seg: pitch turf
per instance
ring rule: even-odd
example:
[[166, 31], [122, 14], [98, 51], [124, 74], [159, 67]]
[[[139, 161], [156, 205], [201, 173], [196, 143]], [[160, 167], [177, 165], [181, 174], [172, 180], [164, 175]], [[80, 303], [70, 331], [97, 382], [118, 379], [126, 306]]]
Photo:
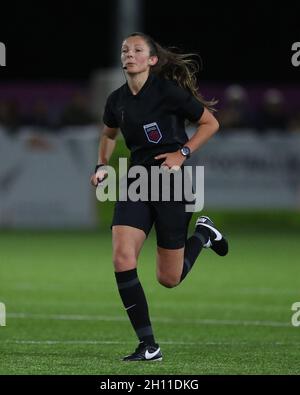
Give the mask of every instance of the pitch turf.
[[115, 284], [111, 261], [111, 243], [110, 234], [91, 232], [48, 232], [44, 233], [0, 232], [0, 300], [6, 304], [7, 314], [7, 327], [0, 327], [0, 374], [200, 374], [299, 374], [300, 328], [291, 326], [291, 305], [300, 299], [299, 234], [281, 234], [275, 231], [266, 233], [233, 233], [228, 235], [230, 240], [230, 255], [226, 258], [217, 257], [212, 251], [204, 251], [183, 284], [173, 289], [165, 289], [155, 281], [155, 240], [151, 237], [146, 243], [140, 259], [139, 273], [148, 299], [156, 337], [162, 348], [164, 359], [162, 363], [124, 363], [119, 359], [135, 348], [136, 339], [121, 305]]

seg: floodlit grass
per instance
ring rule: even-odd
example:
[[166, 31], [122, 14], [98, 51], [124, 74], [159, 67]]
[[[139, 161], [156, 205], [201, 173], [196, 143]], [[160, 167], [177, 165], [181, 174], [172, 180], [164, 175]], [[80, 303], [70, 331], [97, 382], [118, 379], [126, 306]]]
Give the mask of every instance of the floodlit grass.
[[285, 234], [275, 230], [266, 232], [234, 232], [227, 235], [230, 241], [230, 254], [225, 258], [218, 257], [211, 250], [202, 252], [191, 272], [179, 287], [167, 290], [157, 283], [155, 276], [155, 237], [150, 237], [146, 242], [139, 261], [139, 275], [148, 299], [155, 334], [164, 355], [162, 363], [123, 363], [120, 358], [134, 350], [138, 342], [122, 307], [115, 283], [111, 259], [111, 234], [102, 232], [0, 232], [0, 301], [5, 303], [7, 311], [7, 327], [0, 327], [0, 374], [214, 374], [299, 374], [300, 328], [291, 326], [291, 305], [300, 299], [299, 234]]

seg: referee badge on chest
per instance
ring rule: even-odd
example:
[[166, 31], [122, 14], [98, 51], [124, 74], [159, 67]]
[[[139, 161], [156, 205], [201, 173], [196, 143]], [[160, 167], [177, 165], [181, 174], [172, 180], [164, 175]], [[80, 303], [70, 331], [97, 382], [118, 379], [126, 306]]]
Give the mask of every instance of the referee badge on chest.
[[143, 126], [145, 133], [149, 142], [153, 143], [157, 143], [161, 140], [162, 136], [162, 135], [157, 123], [155, 122], [148, 124]]

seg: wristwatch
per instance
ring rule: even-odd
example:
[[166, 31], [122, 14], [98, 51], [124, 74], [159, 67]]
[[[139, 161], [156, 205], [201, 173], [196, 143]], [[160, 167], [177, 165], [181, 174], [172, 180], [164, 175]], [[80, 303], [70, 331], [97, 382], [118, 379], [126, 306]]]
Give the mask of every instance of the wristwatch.
[[181, 154], [188, 159], [190, 157], [191, 153], [191, 151], [189, 147], [187, 146], [183, 146], [180, 150]]

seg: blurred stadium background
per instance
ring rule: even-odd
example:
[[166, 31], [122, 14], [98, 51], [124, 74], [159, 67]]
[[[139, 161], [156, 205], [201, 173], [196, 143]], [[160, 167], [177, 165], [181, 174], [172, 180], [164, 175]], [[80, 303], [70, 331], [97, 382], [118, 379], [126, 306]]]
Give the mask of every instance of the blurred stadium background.
[[[65, 1], [59, 7], [31, 2], [18, 6], [18, 14], [14, 10], [14, 1], [5, 9], [6, 17], [0, 28], [0, 39], [7, 47], [7, 66], [0, 68], [0, 301], [6, 305], [6, 326], [0, 327], [1, 374], [299, 374], [299, 328], [291, 325], [292, 304], [300, 300], [299, 238], [300, 234], [300, 101], [299, 67], [293, 67], [291, 45], [299, 39], [295, 14], [274, 4], [252, 4], [245, 13], [244, 5], [197, 5], [197, 1], [187, 0], [184, 9], [179, 1], [113, 0], [78, 5]], [[210, 215], [229, 237], [231, 250], [226, 260], [219, 260], [207, 250], [202, 254], [189, 277], [178, 289], [165, 290], [155, 282], [155, 238], [153, 234], [146, 243], [140, 259], [140, 274], [147, 294], [157, 336], [165, 354], [165, 361], [159, 366], [124, 366], [118, 360], [135, 346], [135, 338], [121, 305], [114, 281], [111, 259], [110, 223], [113, 206], [112, 202], [98, 203], [88, 179], [96, 163], [103, 108], [107, 94], [125, 81], [119, 66], [119, 47], [123, 37], [136, 30], [146, 32], [164, 45], [198, 53], [204, 61], [198, 84], [204, 97], [219, 99], [217, 116], [221, 130], [190, 162], [205, 165], [205, 214]], [[117, 167], [119, 157], [129, 156], [121, 135], [111, 163]], [[189, 125], [188, 132], [192, 133], [194, 125]]]

